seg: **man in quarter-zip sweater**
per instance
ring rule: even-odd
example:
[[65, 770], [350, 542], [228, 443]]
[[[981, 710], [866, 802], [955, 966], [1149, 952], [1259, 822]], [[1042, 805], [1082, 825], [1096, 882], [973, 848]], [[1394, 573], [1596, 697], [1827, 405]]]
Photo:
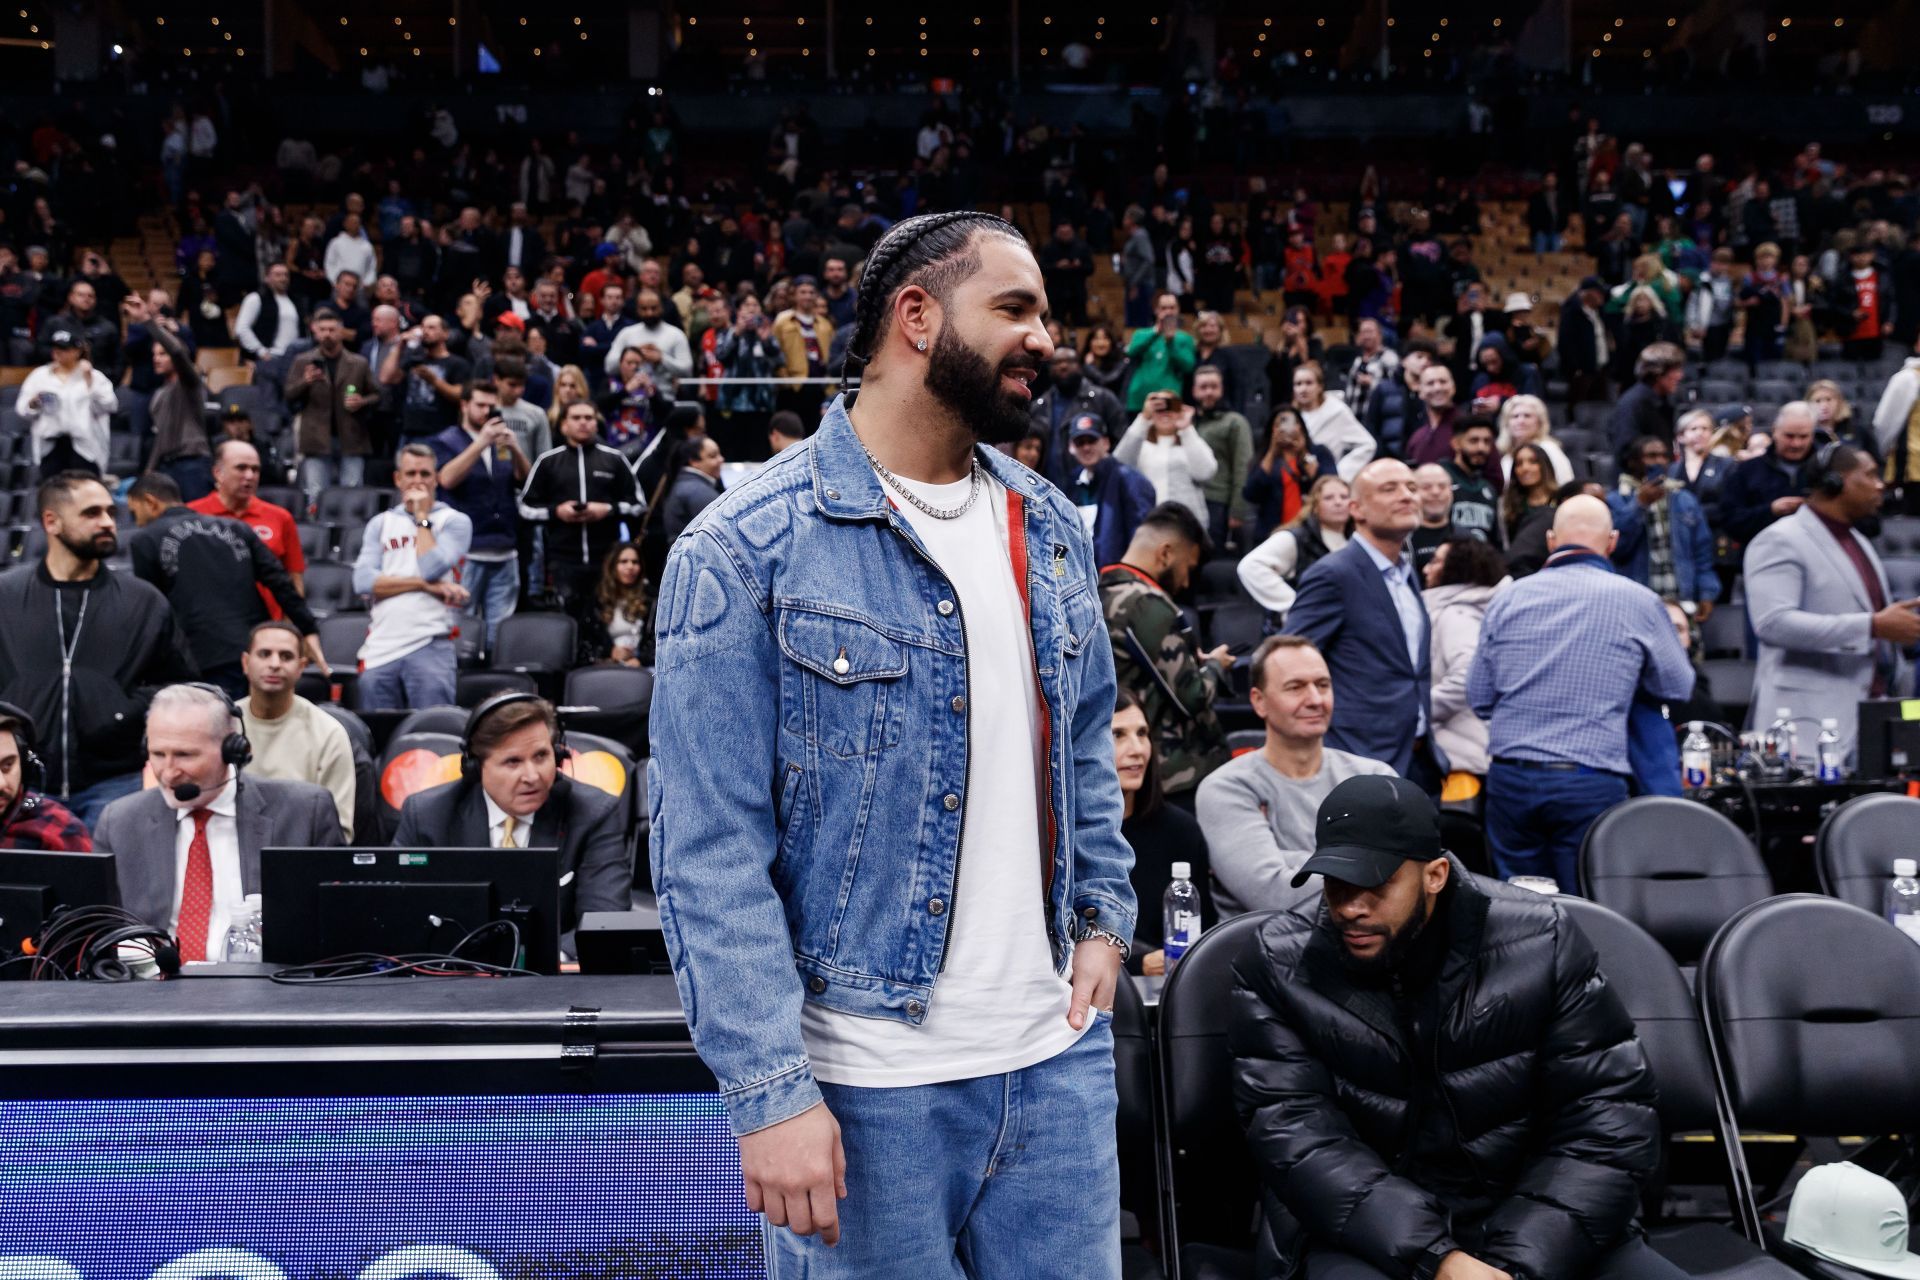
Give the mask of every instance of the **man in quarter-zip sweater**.
[[644, 508], [632, 471], [622, 453], [599, 442], [600, 414], [592, 402], [580, 401], [570, 406], [559, 424], [565, 443], [541, 455], [534, 463], [518, 500], [521, 518], [545, 523], [546, 571], [550, 584], [570, 608], [591, 600], [605, 556], [617, 540], [622, 519], [636, 523]]
[[138, 790], [142, 760], [140, 745], [147, 701], [160, 686], [198, 678], [167, 601], [157, 589], [131, 575], [111, 572], [101, 563], [118, 549], [113, 498], [95, 476], [65, 471], [48, 478], [40, 487], [37, 506], [48, 544], [44, 561], [0, 573], [0, 615], [15, 624], [0, 629], [0, 698], [25, 710], [40, 730], [47, 793], [58, 797], [88, 826], [111, 800]]

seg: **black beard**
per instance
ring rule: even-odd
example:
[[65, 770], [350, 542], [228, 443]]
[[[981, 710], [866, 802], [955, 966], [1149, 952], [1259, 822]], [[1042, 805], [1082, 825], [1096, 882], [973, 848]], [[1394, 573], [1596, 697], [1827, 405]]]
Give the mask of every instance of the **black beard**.
[[1030, 356], [995, 368], [958, 338], [950, 328], [943, 328], [934, 343], [925, 380], [926, 389], [957, 416], [982, 444], [1007, 444], [1021, 440], [1030, 429], [1029, 400], [1005, 391], [998, 385], [1002, 371], [1018, 368], [1038, 370], [1038, 360]]
[[1354, 956], [1342, 942], [1341, 949], [1342, 958], [1349, 968], [1359, 973], [1372, 976], [1384, 975], [1398, 968], [1428, 923], [1429, 911], [1427, 899], [1423, 893], [1413, 914], [1401, 928], [1390, 936], [1377, 955], [1365, 959]]
[[103, 561], [114, 555], [118, 548], [117, 533], [100, 534], [98, 539], [73, 540], [63, 534], [58, 535], [60, 542], [80, 561]]

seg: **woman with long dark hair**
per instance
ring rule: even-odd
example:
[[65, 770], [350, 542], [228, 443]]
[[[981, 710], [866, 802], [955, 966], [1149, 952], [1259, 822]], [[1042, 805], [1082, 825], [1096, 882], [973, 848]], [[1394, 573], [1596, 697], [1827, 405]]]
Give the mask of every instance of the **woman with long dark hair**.
[[1164, 974], [1162, 902], [1175, 862], [1186, 862], [1202, 902], [1203, 927], [1214, 922], [1207, 847], [1198, 821], [1181, 807], [1166, 802], [1161, 787], [1158, 754], [1152, 730], [1138, 701], [1124, 688], [1117, 691], [1112, 727], [1116, 765], [1123, 799], [1123, 835], [1135, 852], [1131, 879], [1139, 905], [1130, 964], [1133, 971], [1150, 975]]
[[1096, 324], [1087, 332], [1082, 374], [1124, 400], [1133, 369], [1133, 361], [1126, 353], [1125, 346], [1110, 325]]
[[1524, 576], [1538, 570], [1548, 555], [1546, 535], [1551, 525], [1556, 507], [1557, 484], [1551, 456], [1541, 444], [1527, 443], [1518, 446], [1511, 455], [1511, 478], [1502, 497], [1502, 514], [1507, 535], [1507, 564], [1515, 576]]
[[597, 658], [631, 667], [649, 666], [653, 656], [652, 615], [650, 605], [651, 587], [645, 573], [641, 545], [635, 541], [619, 542], [606, 557], [595, 593], [594, 607], [587, 611], [589, 651]]

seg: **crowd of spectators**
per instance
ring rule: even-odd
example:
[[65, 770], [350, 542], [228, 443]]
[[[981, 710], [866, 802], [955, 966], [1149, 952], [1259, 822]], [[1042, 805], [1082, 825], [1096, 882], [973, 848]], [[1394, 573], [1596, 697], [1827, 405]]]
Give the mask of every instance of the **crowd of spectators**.
[[[38, 477], [60, 481], [15, 518], [43, 526], [48, 581], [68, 554], [79, 475], [101, 475], [144, 527], [121, 564], [160, 589], [187, 663], [237, 697], [249, 691], [240, 656], [253, 625], [282, 617], [323, 670], [303, 578], [311, 558], [351, 564], [348, 610], [368, 610], [351, 698], [368, 711], [451, 703], [461, 665], [484, 660], [517, 610], [565, 611], [581, 626], [576, 662], [648, 663], [652, 593], [668, 547], [737, 474], [809, 435], [843, 370], [867, 249], [900, 217], [989, 200], [1001, 162], [1045, 199], [1000, 210], [1028, 228], [1051, 301], [1053, 354], [1034, 383], [1030, 435], [1011, 451], [1074, 498], [1097, 546], [1122, 679], [1156, 755], [1153, 805], [1197, 806], [1216, 857], [1209, 901], [1245, 908], [1296, 858], [1244, 848], [1248, 813], [1210, 823], [1205, 781], [1228, 762], [1227, 727], [1265, 726], [1264, 760], [1292, 787], [1287, 804], [1252, 799], [1281, 851], [1352, 756], [1444, 794], [1485, 795], [1502, 737], [1469, 689], [1481, 629], [1505, 593], [1569, 547], [1557, 528], [1574, 497], [1592, 498], [1609, 523], [1592, 555], [1676, 610], [1689, 638], [1734, 593], [1747, 546], [1808, 502], [1823, 445], [1857, 449], [1911, 510], [1920, 510], [1920, 361], [1901, 361], [1920, 336], [1920, 206], [1904, 176], [1829, 161], [1817, 145], [1724, 174], [1711, 154], [1673, 171], [1595, 127], [1534, 165], [1521, 212], [1462, 181], [1366, 167], [1352, 184], [1247, 180], [1233, 192], [1090, 140], [936, 106], [895, 174], [884, 178], [831, 168], [803, 109], [783, 119], [761, 174], [690, 177], [681, 130], [666, 108], [629, 121], [619, 143], [501, 151], [434, 122], [417, 146], [348, 167], [291, 137], [267, 165], [222, 164], [196, 150], [193, 115], [172, 120], [158, 185], [177, 238], [178, 287], [134, 291], [110, 268], [105, 227], [83, 224], [46, 243], [0, 245], [0, 310], [15, 365], [31, 366], [8, 416]], [[7, 227], [46, 227], [80, 190], [57, 154], [48, 172], [19, 178]], [[231, 588], [142, 546], [219, 544], [223, 517], [244, 554]], [[326, 494], [372, 487], [379, 501], [345, 526], [314, 533]], [[1515, 288], [1514, 260], [1575, 280], [1563, 298]], [[231, 361], [248, 375], [214, 414], [206, 371]], [[1261, 633], [1296, 636], [1266, 664], [1246, 661]], [[1241, 763], [1256, 798], [1275, 780]]]

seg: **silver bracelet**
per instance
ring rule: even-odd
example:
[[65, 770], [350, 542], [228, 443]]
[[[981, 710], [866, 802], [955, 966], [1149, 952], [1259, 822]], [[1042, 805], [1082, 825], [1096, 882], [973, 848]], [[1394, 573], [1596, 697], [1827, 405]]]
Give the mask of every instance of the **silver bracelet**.
[[1123, 962], [1129, 957], [1131, 948], [1129, 943], [1113, 932], [1094, 926], [1087, 926], [1074, 941], [1078, 942], [1099, 940], [1110, 944], [1120, 952]]

